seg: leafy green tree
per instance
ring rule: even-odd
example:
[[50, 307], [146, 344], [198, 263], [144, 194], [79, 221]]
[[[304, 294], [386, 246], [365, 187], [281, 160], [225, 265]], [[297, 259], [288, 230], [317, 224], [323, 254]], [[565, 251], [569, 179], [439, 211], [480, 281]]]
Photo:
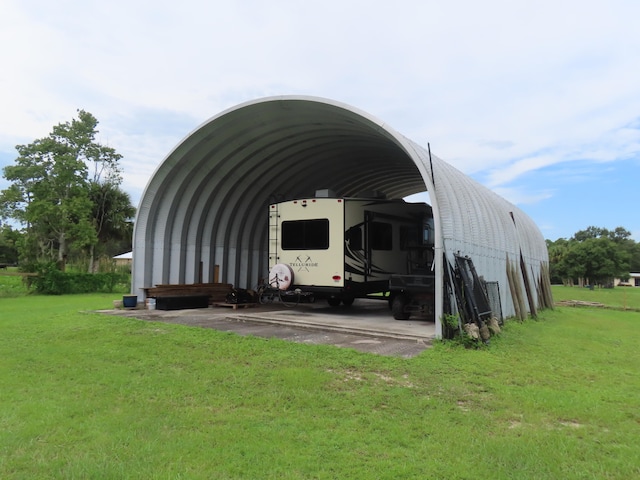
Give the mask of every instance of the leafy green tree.
[[546, 240], [549, 257], [551, 283], [566, 283], [566, 281], [569, 277], [568, 273], [564, 268], [562, 261], [569, 250], [571, 245], [569, 241], [563, 238], [554, 241]]
[[620, 226], [611, 231], [607, 229], [593, 226], [589, 226], [586, 230], [581, 230], [575, 233], [572, 239], [578, 241], [583, 241], [587, 239], [600, 238], [608, 238], [617, 243], [623, 243], [627, 241], [634, 242], [631, 239], [631, 232]]
[[640, 273], [640, 243], [635, 242], [630, 250], [630, 258], [629, 262], [630, 268], [630, 272]]
[[4, 196], [9, 200], [9, 209], [15, 218], [26, 225], [27, 234], [37, 240], [40, 252], [33, 252], [39, 257], [46, 256], [56, 246], [58, 260], [63, 260], [67, 254], [69, 242], [92, 242], [91, 229], [87, 221], [90, 205], [85, 186], [87, 165], [79, 159], [72, 146], [62, 142], [53, 135], [28, 145], [20, 145], [16, 147], [20, 156], [16, 160], [16, 165], [4, 167], [4, 177], [13, 183]]
[[[622, 227], [617, 227], [615, 230], [609, 233], [609, 237], [615, 242], [628, 258], [629, 264], [629, 270], [626, 274], [633, 272], [640, 272], [640, 245], [631, 238], [631, 232], [630, 232]], [[619, 278], [625, 278], [623, 275]]]
[[631, 238], [631, 232], [622, 227], [617, 227], [613, 230], [591, 226], [586, 229], [576, 232], [572, 238], [568, 240], [562, 238], [555, 241], [547, 240], [552, 280], [570, 284], [576, 281], [581, 285], [587, 283], [606, 285], [612, 284], [614, 278], [627, 279], [630, 272], [640, 271], [640, 245]]
[[90, 260], [89, 269], [91, 273], [95, 268], [95, 257], [101, 255], [112, 256], [131, 249], [131, 242], [133, 231], [133, 218], [135, 214], [135, 209], [131, 204], [129, 195], [118, 188], [115, 184], [108, 182], [101, 183], [92, 181], [90, 185], [89, 195], [93, 203], [92, 219], [98, 240], [95, 245], [91, 245], [89, 254]]
[[[94, 193], [102, 188], [112, 192], [118, 192], [120, 203], [128, 198], [119, 188], [121, 178], [118, 162], [122, 157], [112, 148], [102, 145], [95, 140], [98, 123], [94, 115], [79, 109], [77, 119], [55, 126], [49, 136], [39, 139], [28, 145], [16, 146], [19, 156], [13, 165], [4, 168], [4, 176], [12, 184], [0, 193], [0, 207], [3, 214], [15, 219], [25, 227], [26, 237], [20, 253], [28, 261], [65, 260], [70, 251], [89, 251], [92, 259], [95, 248], [103, 237], [102, 231], [107, 217], [115, 222], [124, 217], [120, 213], [110, 214], [106, 204], [95, 205], [102, 198]], [[130, 214], [130, 201], [127, 209], [119, 203], [117, 208]]]
[[589, 239], [604, 237], [609, 237], [609, 232], [607, 229], [593, 226], [590, 226], [586, 228], [588, 229], [577, 231], [571, 239], [580, 242]]
[[585, 279], [587, 283], [599, 285], [613, 285], [613, 279], [617, 277], [620, 278], [629, 276], [629, 258], [625, 251], [619, 248], [614, 241], [604, 237], [598, 238], [589, 238], [581, 242], [576, 243], [570, 250], [564, 260], [570, 265], [568, 272], [574, 277]]
[[21, 232], [15, 230], [9, 225], [2, 225], [0, 228], [0, 263], [5, 264], [16, 264], [18, 261], [18, 247], [21, 237]]
[[568, 250], [559, 263], [558, 268], [567, 278], [576, 279], [582, 284], [613, 285], [613, 278], [623, 278], [629, 274], [629, 258], [626, 252], [622, 249], [612, 240], [606, 237], [588, 238], [582, 241], [575, 241], [571, 242]]

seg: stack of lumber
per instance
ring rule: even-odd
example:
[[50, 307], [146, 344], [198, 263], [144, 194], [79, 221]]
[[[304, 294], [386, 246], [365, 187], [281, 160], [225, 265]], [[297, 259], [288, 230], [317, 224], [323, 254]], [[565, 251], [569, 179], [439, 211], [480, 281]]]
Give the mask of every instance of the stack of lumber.
[[557, 302], [556, 301], [556, 305], [563, 306], [570, 306], [597, 307], [605, 307], [605, 305], [601, 303], [597, 302], [584, 301], [574, 300], [565, 300]]
[[225, 302], [227, 294], [232, 291], [233, 285], [225, 283], [199, 283], [197, 284], [161, 284], [154, 287], [148, 287], [143, 289], [146, 297], [154, 298], [188, 296], [209, 296], [209, 304]]

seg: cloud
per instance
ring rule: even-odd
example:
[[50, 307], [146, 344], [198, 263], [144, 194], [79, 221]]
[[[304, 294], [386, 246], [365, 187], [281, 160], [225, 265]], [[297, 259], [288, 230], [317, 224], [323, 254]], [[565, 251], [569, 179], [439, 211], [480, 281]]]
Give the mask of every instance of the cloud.
[[633, 0], [512, 2], [505, 0], [432, 2], [416, 1], [375, 4], [363, 0], [304, 2], [290, 0], [226, 2], [148, 0], [97, 2], [26, 0], [4, 0], [0, 32], [0, 59], [7, 73], [0, 78], [0, 152], [10, 152], [17, 143], [28, 143], [49, 133], [53, 125], [72, 119], [81, 107], [98, 117], [101, 139], [124, 155], [125, 187], [140, 193], [158, 164], [185, 135], [210, 117], [241, 102], [270, 95], [308, 94], [342, 101], [369, 113], [424, 147], [429, 142], [434, 153], [475, 178], [523, 204], [557, 194], [556, 188], [539, 189], [528, 180], [556, 168], [569, 171], [582, 162], [609, 163], [639, 157], [640, 72], [636, 63], [640, 40], [637, 32], [640, 3]]

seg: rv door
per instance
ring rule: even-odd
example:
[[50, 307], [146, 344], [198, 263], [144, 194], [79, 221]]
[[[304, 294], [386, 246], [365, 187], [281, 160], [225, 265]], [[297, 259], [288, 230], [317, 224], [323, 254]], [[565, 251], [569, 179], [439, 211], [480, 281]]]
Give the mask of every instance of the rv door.
[[393, 242], [394, 232], [403, 220], [399, 217], [383, 213], [369, 211], [365, 211], [365, 233], [366, 242], [365, 251], [368, 281], [384, 281], [390, 273], [405, 270], [406, 254], [400, 250], [397, 242]]
[[393, 227], [389, 220], [389, 216], [371, 211], [364, 211], [365, 221], [364, 225], [365, 235], [365, 244], [364, 248], [365, 266], [365, 281], [369, 278], [379, 276], [380, 272], [380, 266], [376, 263], [384, 260], [384, 255], [377, 255], [373, 252], [378, 251], [378, 254], [392, 250], [392, 237]]
[[364, 250], [365, 278], [365, 282], [367, 281], [367, 277], [371, 276], [371, 269], [372, 247], [373, 242], [371, 237], [373, 233], [372, 223], [375, 216], [374, 212], [369, 211], [365, 211], [364, 236], [365, 240], [364, 245]]

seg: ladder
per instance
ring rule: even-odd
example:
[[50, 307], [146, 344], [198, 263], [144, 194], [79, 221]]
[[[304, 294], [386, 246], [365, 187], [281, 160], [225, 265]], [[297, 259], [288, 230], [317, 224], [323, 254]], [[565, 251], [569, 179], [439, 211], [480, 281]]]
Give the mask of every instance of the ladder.
[[269, 257], [268, 264], [270, 270], [279, 261], [278, 251], [279, 218], [278, 205], [275, 204], [269, 206], [269, 218], [268, 253]]

